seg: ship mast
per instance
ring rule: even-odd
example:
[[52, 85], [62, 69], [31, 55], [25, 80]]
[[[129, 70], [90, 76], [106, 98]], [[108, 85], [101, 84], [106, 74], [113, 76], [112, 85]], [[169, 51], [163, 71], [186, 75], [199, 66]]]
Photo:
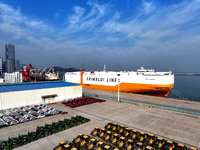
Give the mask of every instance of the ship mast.
[[106, 65], [104, 63], [104, 66], [103, 71], [106, 72]]

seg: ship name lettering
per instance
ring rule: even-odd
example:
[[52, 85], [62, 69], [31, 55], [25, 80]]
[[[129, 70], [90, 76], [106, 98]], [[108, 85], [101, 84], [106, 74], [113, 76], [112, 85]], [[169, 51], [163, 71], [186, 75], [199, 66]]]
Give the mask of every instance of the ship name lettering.
[[120, 78], [103, 78], [99, 77], [101, 78], [97, 77], [87, 77], [86, 80], [88, 81], [92, 81], [105, 82], [103, 81], [110, 82], [120, 82]]
[[145, 78], [145, 80], [156, 80], [153, 78]]
[[89, 81], [98, 81], [103, 82], [104, 80], [104, 78], [92, 77], [87, 77], [86, 80]]
[[117, 78], [107, 78], [107, 80], [105, 81], [110, 82], [117, 82]]

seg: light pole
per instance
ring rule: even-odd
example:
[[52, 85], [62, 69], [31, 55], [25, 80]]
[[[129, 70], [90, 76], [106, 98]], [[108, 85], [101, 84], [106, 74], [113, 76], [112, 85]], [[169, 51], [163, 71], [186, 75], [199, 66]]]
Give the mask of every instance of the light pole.
[[34, 69], [35, 71], [35, 83], [36, 81], [36, 69]]
[[119, 86], [120, 82], [118, 82], [118, 103], [120, 98], [119, 91]]

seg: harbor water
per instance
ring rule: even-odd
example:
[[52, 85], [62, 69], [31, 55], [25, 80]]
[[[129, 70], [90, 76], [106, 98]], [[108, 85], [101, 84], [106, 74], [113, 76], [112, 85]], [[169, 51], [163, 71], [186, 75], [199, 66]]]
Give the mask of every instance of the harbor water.
[[183, 99], [196, 100], [200, 101], [200, 76], [175, 76], [174, 83], [174, 87], [173, 89], [168, 96], [169, 97]]

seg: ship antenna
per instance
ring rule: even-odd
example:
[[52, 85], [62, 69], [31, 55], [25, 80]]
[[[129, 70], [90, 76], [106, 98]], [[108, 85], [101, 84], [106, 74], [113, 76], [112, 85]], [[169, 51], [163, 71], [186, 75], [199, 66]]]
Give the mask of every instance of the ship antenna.
[[106, 64], [104, 64], [103, 72], [104, 70], [106, 73]]
[[170, 69], [169, 73], [171, 76], [172, 72], [171, 69]]

